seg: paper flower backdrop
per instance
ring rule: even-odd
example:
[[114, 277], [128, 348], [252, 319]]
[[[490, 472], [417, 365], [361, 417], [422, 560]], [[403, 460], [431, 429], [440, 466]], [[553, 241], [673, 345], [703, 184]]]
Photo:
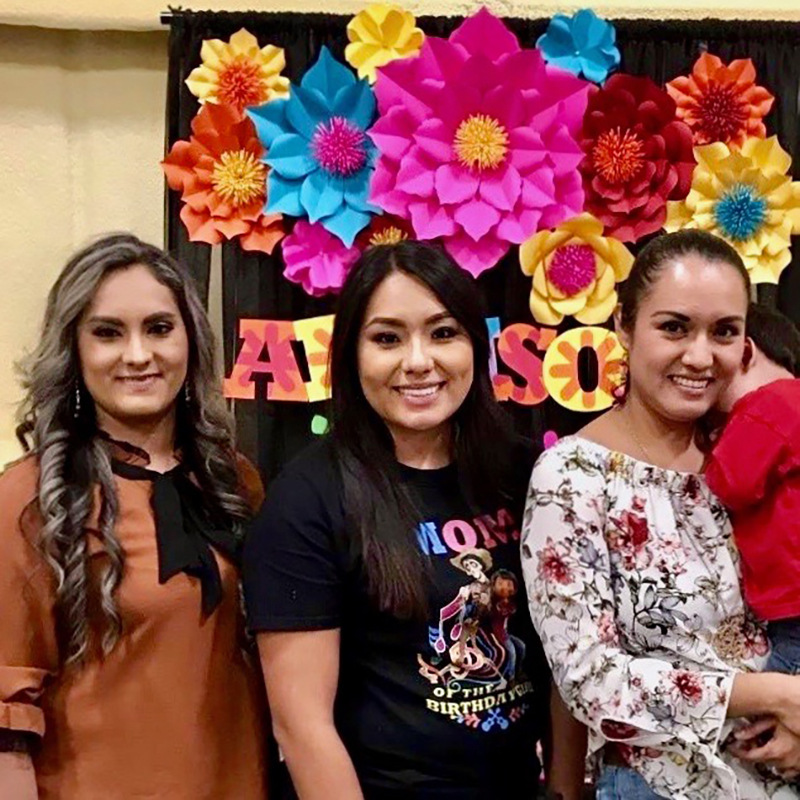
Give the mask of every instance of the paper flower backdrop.
[[371, 246], [395, 244], [405, 240], [414, 238], [413, 231], [408, 221], [389, 215], [374, 216], [369, 226], [360, 233], [355, 243], [362, 251]]
[[774, 136], [766, 139], [754, 137], [746, 139], [740, 150], [732, 150], [721, 142], [694, 148], [698, 163], [690, 192], [683, 202], [670, 203], [665, 228], [670, 231], [686, 228], [696, 228], [709, 231], [728, 240], [741, 255], [754, 283], [777, 283], [781, 272], [791, 260], [790, 245], [792, 234], [800, 234], [800, 182], [793, 182], [788, 172], [792, 161]]
[[622, 241], [634, 241], [661, 228], [666, 217], [667, 200], [680, 200], [688, 194], [695, 164], [692, 148], [692, 134], [687, 125], [677, 120], [675, 102], [649, 78], [618, 74], [610, 78], [602, 89], [595, 88], [590, 97], [584, 121], [582, 145], [586, 157], [581, 166], [586, 196], [585, 208], [603, 223], [606, 233]]
[[368, 202], [368, 188], [376, 150], [366, 134], [375, 116], [375, 97], [366, 81], [358, 81], [349, 69], [335, 60], [324, 46], [318, 60], [304, 76], [299, 86], [292, 86], [290, 97], [285, 100], [277, 100], [247, 111], [268, 151], [266, 162], [270, 167], [268, 211], [308, 218], [311, 223], [318, 222], [350, 246], [358, 232], [368, 225], [372, 213], [378, 210]]
[[605, 81], [609, 74], [620, 65], [620, 53], [616, 45], [616, 32], [613, 25], [601, 19], [591, 9], [584, 9], [577, 12], [571, 17], [561, 14], [554, 15], [549, 24], [546, 33], [539, 37], [536, 44], [547, 62], [598, 83]]
[[718, 57], [704, 52], [696, 61], [691, 75], [679, 77], [665, 84], [667, 91], [677, 104], [677, 114], [692, 130], [695, 144], [703, 145], [718, 141], [739, 147], [748, 136], [766, 137], [766, 130], [763, 119], [770, 110], [775, 98], [763, 87], [756, 85], [756, 72], [751, 59], [733, 60], [728, 67]]
[[283, 257], [286, 265], [284, 276], [292, 282], [301, 284], [304, 290], [312, 296], [319, 296], [340, 290], [348, 271], [361, 253], [357, 247], [344, 245], [340, 239], [330, 233], [319, 223], [312, 224], [302, 218], [296, 222], [292, 232], [287, 236], [282, 246]]
[[627, 279], [633, 262], [633, 256], [624, 244], [612, 238], [604, 237], [602, 224], [590, 214], [584, 213], [564, 223], [556, 229], [539, 232], [520, 246], [520, 262], [523, 273], [533, 277], [530, 299], [531, 312], [536, 320], [545, 325], [559, 325], [566, 316], [573, 316], [582, 323], [592, 325], [603, 323], [610, 317], [617, 303], [616, 283]]
[[243, 28], [232, 35], [228, 43], [218, 39], [204, 41], [201, 50], [202, 64], [191, 72], [185, 83], [202, 104], [207, 102], [232, 105], [241, 111], [247, 106], [258, 105], [273, 99], [287, 96], [290, 82], [280, 74], [285, 67], [284, 50], [270, 44], [260, 49], [256, 37]]
[[361, 231], [352, 246], [347, 246], [337, 237], [328, 232], [320, 223], [312, 224], [302, 218], [296, 222], [292, 231], [285, 239], [282, 248], [286, 268], [283, 274], [290, 281], [301, 284], [303, 289], [309, 294], [316, 297], [339, 291], [350, 269], [361, 254], [372, 246], [393, 244], [412, 237], [412, 232], [407, 222], [390, 216], [374, 216], [368, 227]]
[[183, 206], [179, 215], [189, 233], [190, 240], [214, 244], [238, 237], [243, 249], [271, 253], [276, 243], [285, 235], [280, 214], [263, 214], [267, 171], [261, 161], [264, 151], [256, 136], [253, 124], [232, 106], [205, 104], [192, 123], [191, 139], [176, 142], [162, 164], [170, 188], [182, 192]]
[[417, 58], [395, 61], [380, 69], [375, 87], [381, 116], [369, 134], [380, 152], [370, 198], [385, 211], [410, 220], [417, 238], [425, 240], [441, 237], [447, 250], [463, 268], [475, 276], [495, 265], [512, 243], [519, 244], [540, 228], [553, 226], [583, 209], [583, 193], [576, 167], [583, 156], [576, 140], [586, 103], [588, 84], [563, 71], [547, 66], [537, 50], [521, 50], [515, 36], [485, 8], [464, 21], [448, 40], [428, 36]]
[[359, 77], [374, 83], [376, 79], [376, 69], [394, 60], [417, 55], [425, 38], [423, 31], [417, 27], [415, 17], [409, 12], [395, 5], [375, 4], [368, 7], [353, 18], [347, 26], [348, 44], [345, 50], [345, 58], [358, 72]]

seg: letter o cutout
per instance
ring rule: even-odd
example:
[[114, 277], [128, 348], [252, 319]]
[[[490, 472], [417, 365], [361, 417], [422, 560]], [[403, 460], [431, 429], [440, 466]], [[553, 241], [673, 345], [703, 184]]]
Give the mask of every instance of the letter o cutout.
[[[605, 410], [613, 404], [613, 391], [622, 378], [622, 366], [624, 350], [617, 337], [613, 332], [601, 327], [587, 326], [567, 331], [558, 336], [547, 349], [544, 360], [544, 383], [551, 397], [561, 405], [573, 411], [590, 412]], [[593, 349], [597, 362], [598, 384], [589, 391], [581, 386], [579, 374], [579, 353], [586, 347]]]

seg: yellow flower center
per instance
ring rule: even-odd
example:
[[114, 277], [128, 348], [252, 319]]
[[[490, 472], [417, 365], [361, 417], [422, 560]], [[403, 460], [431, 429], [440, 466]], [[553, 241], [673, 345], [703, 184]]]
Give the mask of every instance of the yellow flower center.
[[459, 160], [463, 165], [481, 171], [498, 167], [505, 159], [508, 149], [508, 134], [503, 125], [496, 119], [487, 115], [475, 114], [462, 121], [455, 133], [454, 148]]
[[595, 167], [603, 178], [611, 184], [625, 183], [636, 177], [644, 164], [644, 146], [642, 141], [634, 132], [617, 128], [602, 133], [598, 138], [592, 152], [592, 157]]
[[215, 166], [211, 179], [213, 187], [222, 200], [229, 202], [236, 207], [247, 205], [265, 195], [266, 167], [253, 154], [245, 150], [224, 152]]
[[372, 235], [369, 241], [370, 246], [388, 245], [395, 244], [408, 238], [407, 234], [395, 226], [389, 226]]

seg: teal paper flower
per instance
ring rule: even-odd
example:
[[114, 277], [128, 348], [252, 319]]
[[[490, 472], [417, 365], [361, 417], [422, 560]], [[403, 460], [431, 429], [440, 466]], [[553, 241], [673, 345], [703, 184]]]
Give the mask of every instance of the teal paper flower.
[[276, 99], [247, 111], [268, 154], [264, 161], [269, 167], [267, 212], [307, 218], [312, 224], [318, 222], [350, 247], [358, 232], [368, 225], [371, 215], [380, 211], [368, 202], [368, 190], [377, 150], [366, 134], [374, 119], [376, 110], [375, 97], [367, 81], [357, 79], [351, 71], [333, 58], [327, 48], [323, 47], [317, 62], [304, 76], [299, 86], [291, 84], [289, 99]]
[[549, 24], [547, 31], [537, 41], [537, 46], [548, 63], [597, 83], [602, 83], [620, 63], [620, 53], [615, 44], [616, 33], [613, 25], [601, 19], [590, 9], [584, 9], [577, 12], [571, 17], [561, 14], [555, 15]]

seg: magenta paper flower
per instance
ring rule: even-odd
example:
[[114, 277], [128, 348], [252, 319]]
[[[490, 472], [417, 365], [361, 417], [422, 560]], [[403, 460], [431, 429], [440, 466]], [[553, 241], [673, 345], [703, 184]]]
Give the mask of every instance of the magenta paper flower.
[[475, 276], [495, 265], [512, 244], [522, 243], [538, 229], [553, 227], [583, 210], [583, 191], [577, 167], [583, 156], [577, 140], [591, 85], [560, 69], [546, 65], [538, 50], [522, 50], [515, 36], [490, 12], [483, 8], [460, 25], [447, 40], [428, 36], [417, 58], [394, 61], [379, 70], [375, 89], [381, 117], [368, 133], [380, 152], [371, 187], [371, 201], [387, 212], [411, 221], [417, 239], [428, 240], [441, 237], [447, 250], [461, 266]]
[[360, 255], [360, 250], [357, 246], [348, 247], [337, 237], [326, 230], [321, 223], [310, 223], [304, 219], [298, 219], [292, 231], [284, 240], [282, 247], [285, 266], [284, 277], [295, 283], [299, 283], [308, 294], [316, 297], [340, 290], [348, 271]]

